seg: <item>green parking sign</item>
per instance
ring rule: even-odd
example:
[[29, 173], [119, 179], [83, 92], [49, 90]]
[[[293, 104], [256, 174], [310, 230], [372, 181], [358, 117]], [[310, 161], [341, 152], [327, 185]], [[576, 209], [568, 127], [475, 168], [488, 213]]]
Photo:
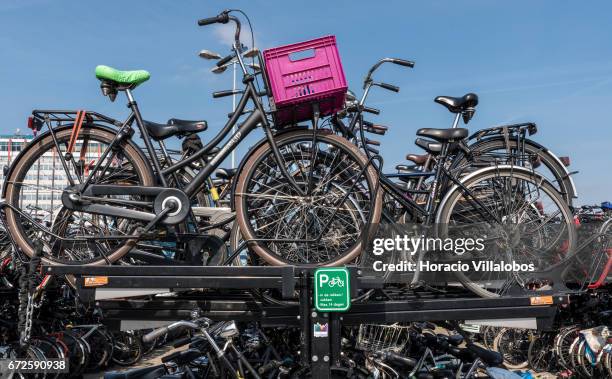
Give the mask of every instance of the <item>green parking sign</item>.
[[315, 283], [315, 307], [318, 311], [327, 312], [339, 312], [348, 310], [350, 306], [350, 284], [349, 273], [346, 268], [320, 268], [315, 271], [314, 279]]

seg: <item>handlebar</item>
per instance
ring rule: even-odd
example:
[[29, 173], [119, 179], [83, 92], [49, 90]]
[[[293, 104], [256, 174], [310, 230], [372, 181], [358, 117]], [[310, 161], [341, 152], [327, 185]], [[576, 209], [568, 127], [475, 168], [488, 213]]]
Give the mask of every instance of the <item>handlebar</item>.
[[385, 89], [395, 92], [399, 92], [400, 88], [397, 86], [381, 82], [382, 83], [377, 83], [378, 86]]
[[235, 42], [235, 46], [238, 48], [241, 46], [240, 39], [241, 24], [238, 18], [229, 14], [232, 10], [225, 10], [218, 15], [214, 17], [206, 18], [198, 20], [198, 25], [201, 26], [211, 25], [216, 23], [227, 24], [230, 20], [234, 22], [236, 26], [235, 34], [234, 38]]
[[371, 76], [382, 64], [387, 63], [391, 63], [399, 65], [406, 67], [413, 68], [415, 63], [414, 62], [398, 58], [383, 58], [371, 67], [366, 76], [364, 82], [364, 89], [366, 88], [367, 84], [371, 82]]
[[206, 18], [198, 20], [198, 25], [201, 26], [212, 25], [210, 24], [220, 23], [224, 24], [228, 23], [229, 19], [229, 12], [230, 11], [226, 10], [214, 17]]
[[381, 352], [380, 355], [382, 360], [392, 362], [401, 366], [408, 368], [414, 368], [417, 364], [417, 360], [409, 357], [406, 357], [390, 351], [385, 352]]
[[390, 59], [390, 62], [395, 64], [411, 68], [413, 68], [415, 63], [412, 61], [410, 61], [398, 58], [387, 58]]
[[171, 331], [179, 329], [190, 329], [194, 330], [199, 328], [200, 326], [198, 323], [189, 321], [178, 321], [167, 326], [155, 329], [142, 337], [142, 342], [149, 343], [155, 340], [155, 339], [164, 335]]
[[220, 67], [230, 62], [235, 56], [235, 54], [230, 54], [217, 61], [215, 66]]
[[381, 114], [380, 113], [380, 110], [378, 109], [365, 106], [364, 105], [362, 110], [365, 112], [371, 113], [377, 115]]
[[219, 91], [213, 92], [212, 97], [214, 98], [218, 98], [235, 95], [240, 94], [241, 94], [245, 91], [241, 90], [222, 90], [224, 91]]

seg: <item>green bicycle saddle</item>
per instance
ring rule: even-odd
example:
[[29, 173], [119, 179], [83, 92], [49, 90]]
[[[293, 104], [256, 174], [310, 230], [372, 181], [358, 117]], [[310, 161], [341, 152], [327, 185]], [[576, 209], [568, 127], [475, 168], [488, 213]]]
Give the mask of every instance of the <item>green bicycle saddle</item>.
[[102, 65], [98, 65], [95, 70], [96, 77], [101, 80], [106, 80], [115, 82], [119, 84], [126, 85], [138, 85], [146, 81], [150, 78], [150, 72], [143, 70], [127, 71], [123, 71], [112, 68], [108, 66]]

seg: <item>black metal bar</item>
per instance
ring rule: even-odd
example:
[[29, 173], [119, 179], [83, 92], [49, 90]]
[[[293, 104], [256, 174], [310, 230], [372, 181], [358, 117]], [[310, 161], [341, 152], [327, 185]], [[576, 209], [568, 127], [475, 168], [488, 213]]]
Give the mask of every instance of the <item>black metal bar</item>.
[[[187, 291], [179, 292], [172, 298], [97, 300], [109, 323], [117, 326], [116, 320], [173, 320], [189, 318], [190, 311], [195, 308], [201, 308], [205, 316], [217, 320], [260, 321], [264, 326], [285, 327], [301, 327], [303, 335], [301, 361], [310, 367], [313, 377], [320, 377], [340, 358], [340, 331], [342, 326], [354, 326], [365, 322], [378, 323], [449, 320], [482, 320], [528, 318], [535, 319], [539, 329], [551, 329], [559, 305], [569, 303], [569, 295], [557, 295], [544, 298], [545, 294], [540, 294], [536, 297], [523, 296], [492, 298], [478, 298], [468, 292], [451, 291], [446, 295], [419, 291], [401, 301], [370, 301], [353, 303], [350, 310], [341, 314], [319, 314], [312, 309], [311, 293], [313, 268], [289, 266], [280, 267], [264, 266], [259, 267], [217, 266], [202, 267], [190, 266], [44, 266], [44, 272], [57, 275], [71, 274], [76, 276], [78, 289], [82, 300], [92, 303], [99, 288], [168, 288], [227, 288], [233, 291]], [[283, 298], [293, 297], [296, 289], [300, 291], [299, 302], [282, 306], [264, 303], [245, 290], [255, 288], [274, 288], [282, 290]], [[354, 297], [359, 289], [381, 287], [375, 278], [364, 276], [357, 267], [349, 267]], [[93, 276], [107, 276], [107, 283], [99, 287], [86, 287], [85, 278]], [[327, 324], [328, 335], [315, 337], [314, 330], [316, 323]]]
[[287, 271], [294, 273], [294, 266], [254, 266], [250, 267], [230, 266], [141, 266], [91, 266], [79, 265], [67, 266], [44, 266], [43, 270], [49, 274], [68, 274], [94, 276], [96, 275], [117, 276], [149, 276], [153, 277], [160, 276], [226, 276], [230, 275], [235, 276], [275, 276], [282, 277], [283, 273]]

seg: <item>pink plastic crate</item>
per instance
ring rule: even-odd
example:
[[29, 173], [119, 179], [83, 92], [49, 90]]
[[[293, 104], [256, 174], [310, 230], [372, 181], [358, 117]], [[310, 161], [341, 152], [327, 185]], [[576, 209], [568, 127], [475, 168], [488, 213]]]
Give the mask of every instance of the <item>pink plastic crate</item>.
[[326, 36], [313, 40], [269, 49], [264, 51], [264, 59], [269, 82], [273, 97], [271, 104], [275, 111], [275, 119], [277, 126], [303, 121], [312, 118], [313, 112], [312, 103], [318, 103], [321, 116], [332, 114], [343, 107], [346, 93], [348, 88], [338, 51], [335, 36]]

